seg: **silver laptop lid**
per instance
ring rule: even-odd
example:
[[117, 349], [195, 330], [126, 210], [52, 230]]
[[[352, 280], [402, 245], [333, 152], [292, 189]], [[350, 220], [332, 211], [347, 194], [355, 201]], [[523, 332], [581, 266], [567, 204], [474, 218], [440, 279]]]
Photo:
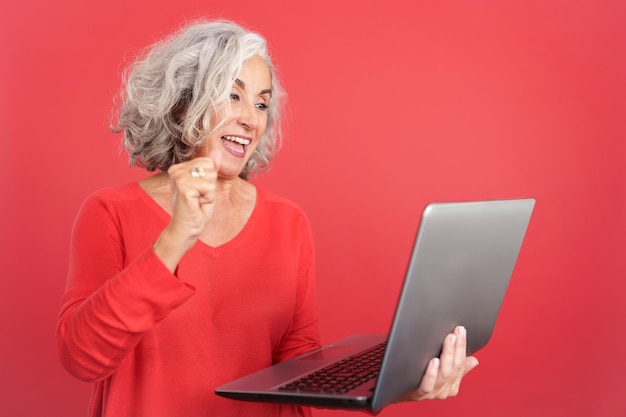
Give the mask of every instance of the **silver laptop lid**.
[[400, 298], [396, 310], [381, 371], [372, 400], [372, 410], [376, 412], [397, 398], [398, 393], [405, 393], [417, 387], [432, 355], [440, 350], [443, 337], [457, 325], [466, 326], [468, 336], [468, 355], [484, 346], [490, 338], [521, 247], [534, 205], [535, 199], [517, 199], [458, 203], [431, 203], [424, 211]]

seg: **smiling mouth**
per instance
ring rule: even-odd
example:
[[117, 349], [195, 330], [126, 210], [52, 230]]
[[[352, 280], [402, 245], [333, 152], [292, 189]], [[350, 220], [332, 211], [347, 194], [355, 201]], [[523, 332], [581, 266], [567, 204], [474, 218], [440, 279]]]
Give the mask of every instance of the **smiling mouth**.
[[226, 135], [221, 137], [222, 144], [227, 151], [235, 156], [240, 157], [245, 156], [247, 146], [252, 142], [250, 140], [242, 137], [230, 135]]

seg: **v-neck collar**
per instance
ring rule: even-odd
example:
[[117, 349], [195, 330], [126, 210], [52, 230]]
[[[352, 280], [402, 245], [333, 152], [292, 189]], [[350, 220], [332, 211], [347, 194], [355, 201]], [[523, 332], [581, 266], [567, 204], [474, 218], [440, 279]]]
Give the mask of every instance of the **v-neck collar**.
[[[248, 220], [240, 232], [230, 240], [215, 247], [208, 244], [198, 239], [193, 249], [201, 250], [213, 256], [219, 256], [219, 254], [230, 250], [245, 241], [246, 237], [254, 228], [259, 218], [265, 196], [264, 191], [252, 184], [256, 190], [256, 196], [253, 210]], [[137, 181], [130, 185], [134, 191], [141, 199], [154, 213], [162, 219], [166, 226], [171, 220], [171, 215], [148, 194]]]

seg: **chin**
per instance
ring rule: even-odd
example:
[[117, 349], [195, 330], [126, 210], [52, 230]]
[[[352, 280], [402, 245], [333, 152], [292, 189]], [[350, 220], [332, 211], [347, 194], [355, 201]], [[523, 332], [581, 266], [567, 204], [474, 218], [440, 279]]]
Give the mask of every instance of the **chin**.
[[240, 168], [234, 168], [221, 166], [219, 172], [219, 177], [225, 179], [234, 179], [240, 177], [244, 169]]

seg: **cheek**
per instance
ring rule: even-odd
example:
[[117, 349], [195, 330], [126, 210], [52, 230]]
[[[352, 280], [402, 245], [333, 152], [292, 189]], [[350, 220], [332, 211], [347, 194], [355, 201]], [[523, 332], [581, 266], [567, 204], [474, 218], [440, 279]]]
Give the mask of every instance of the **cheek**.
[[261, 118], [259, 125], [261, 135], [265, 133], [269, 125], [269, 118], [267, 114], [267, 112], [264, 117]]
[[209, 110], [210, 114], [209, 120], [211, 129], [216, 129], [214, 128], [224, 122], [228, 123], [229, 116], [232, 112], [231, 108], [225, 104], [222, 104], [214, 111]]

